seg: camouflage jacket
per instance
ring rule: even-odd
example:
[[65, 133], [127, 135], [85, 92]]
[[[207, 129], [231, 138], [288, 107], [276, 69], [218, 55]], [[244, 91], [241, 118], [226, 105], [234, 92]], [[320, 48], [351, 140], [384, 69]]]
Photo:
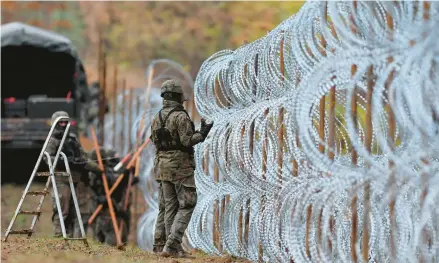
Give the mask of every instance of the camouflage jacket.
[[[80, 143], [75, 135], [70, 133], [66, 138], [62, 150], [66, 155], [68, 159], [69, 164], [74, 182], [82, 181], [88, 178], [88, 176], [83, 176], [85, 171], [92, 171], [96, 172], [100, 171], [99, 166], [95, 163], [88, 160], [87, 156]], [[53, 162], [62, 138], [63, 132], [61, 131], [54, 131], [54, 132], [50, 139], [46, 148], [46, 152], [52, 157], [52, 162]], [[60, 164], [63, 162], [60, 158], [57, 163]]]
[[[85, 182], [79, 182], [76, 186], [75, 190], [77, 196], [80, 213], [86, 215], [90, 216], [94, 211], [96, 207], [94, 203], [94, 198], [96, 195], [92, 188], [88, 186]], [[83, 221], [88, 220], [88, 218], [82, 218]]]
[[[160, 111], [153, 119], [151, 127], [151, 139], [156, 148], [155, 169], [156, 180], [170, 181], [193, 181], [193, 178], [187, 180], [188, 178], [193, 176], [195, 165], [193, 152], [189, 152], [178, 150], [159, 151], [159, 149], [161, 142], [157, 137], [157, 130], [161, 128], [161, 123], [159, 115]], [[174, 108], [179, 107], [184, 110], [183, 106], [179, 103], [174, 101], [164, 100], [163, 103], [163, 108], [161, 112], [163, 121], [166, 119], [165, 126], [170, 133], [173, 142], [178, 142], [181, 146], [189, 148], [204, 140], [204, 136], [198, 132], [195, 131], [193, 122], [190, 119], [187, 112], [181, 110], [172, 112], [168, 117], [168, 115]]]

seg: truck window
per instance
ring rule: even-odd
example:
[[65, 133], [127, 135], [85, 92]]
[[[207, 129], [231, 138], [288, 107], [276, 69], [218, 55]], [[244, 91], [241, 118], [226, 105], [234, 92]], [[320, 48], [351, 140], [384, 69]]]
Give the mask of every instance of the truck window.
[[[2, 65], [1, 70], [1, 90], [2, 118], [14, 116], [6, 116], [8, 107], [12, 107], [15, 112], [19, 115], [21, 105], [27, 101], [30, 96], [35, 95], [44, 95], [50, 98], [66, 98], [69, 93], [71, 98], [74, 99], [75, 93], [75, 79], [76, 61], [73, 57], [66, 53], [60, 52], [53, 52], [44, 48], [32, 46], [6, 46], [1, 49], [2, 56], [1, 61]], [[14, 105], [9, 105], [15, 101]], [[15, 116], [18, 117], [26, 117], [24, 116]]]

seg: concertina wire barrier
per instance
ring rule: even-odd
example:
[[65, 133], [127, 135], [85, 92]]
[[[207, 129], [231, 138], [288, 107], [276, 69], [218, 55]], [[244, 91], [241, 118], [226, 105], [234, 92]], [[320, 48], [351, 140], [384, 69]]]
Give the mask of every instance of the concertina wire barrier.
[[[439, 4], [435, 2], [364, 2], [360, 1], [326, 2], [307, 1], [298, 12], [262, 38], [236, 49], [217, 52], [202, 64], [194, 86], [195, 104], [200, 115], [215, 123], [206, 141], [196, 148], [196, 177], [198, 201], [186, 234], [192, 246], [212, 254], [230, 254], [255, 261], [278, 262], [412, 262], [416, 261], [437, 262], [439, 247], [438, 222], [439, 180], [439, 90], [437, 81]], [[153, 240], [153, 225], [157, 212], [157, 186], [152, 173], [154, 150], [150, 144], [142, 154], [140, 174], [142, 192], [149, 207], [138, 223], [138, 245], [150, 251]], [[133, 144], [140, 129], [143, 138], [149, 136], [150, 121], [161, 106], [160, 95], [152, 88], [147, 106], [137, 113], [132, 128]], [[144, 96], [144, 89], [136, 89], [136, 96]], [[119, 118], [126, 118], [126, 111], [121, 109]], [[163, 80], [174, 76], [162, 73]], [[112, 133], [108, 132], [106, 142], [111, 140]]]
[[207, 139], [196, 151], [196, 178], [199, 200], [187, 231], [190, 243], [195, 247], [212, 254], [226, 253], [256, 261], [277, 262], [414, 262], [438, 262], [439, 140], [438, 34], [439, 2], [374, 2], [352, 1], [335, 2], [309, 1], [298, 12], [262, 38], [236, 49], [217, 52], [204, 62], [195, 81], [194, 91], [197, 108], [201, 116], [212, 120], [215, 124]]

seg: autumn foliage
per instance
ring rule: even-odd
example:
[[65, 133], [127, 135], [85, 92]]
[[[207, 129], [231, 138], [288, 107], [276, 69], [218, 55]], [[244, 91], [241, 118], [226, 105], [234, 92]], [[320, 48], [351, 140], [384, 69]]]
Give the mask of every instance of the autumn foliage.
[[194, 76], [202, 62], [216, 51], [223, 49], [233, 49], [238, 47], [246, 41], [252, 41], [264, 35], [285, 19], [298, 11], [303, 2], [130, 2], [126, 1], [112, 2], [96, 1], [74, 2], [2, 2], [2, 23], [14, 21], [20, 21], [59, 32], [67, 36], [74, 42], [85, 61], [95, 61], [97, 54], [98, 32], [101, 31], [104, 39], [104, 47], [107, 52], [109, 61], [120, 65], [121, 69], [144, 69], [152, 59], [163, 58], [168, 58], [176, 61], [187, 67]]

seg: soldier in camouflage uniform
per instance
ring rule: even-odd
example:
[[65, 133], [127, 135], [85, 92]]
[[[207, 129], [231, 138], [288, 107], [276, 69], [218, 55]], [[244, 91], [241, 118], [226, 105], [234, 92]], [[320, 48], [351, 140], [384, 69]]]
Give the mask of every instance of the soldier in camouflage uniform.
[[[85, 193], [83, 193], [84, 187], [78, 187], [78, 184], [82, 183], [87, 185], [89, 180], [87, 175], [89, 170], [100, 174], [100, 168], [94, 163], [88, 160], [74, 133], [68, 133], [61, 151], [67, 156], [73, 182], [75, 187], [75, 191], [78, 199], [80, 210], [84, 209], [84, 205], [83, 198], [87, 198]], [[67, 177], [55, 177], [57, 185], [62, 213], [66, 229], [66, 234], [71, 237], [81, 237], [79, 225], [76, 215], [70, 187]], [[46, 152], [52, 157], [52, 162], [59, 146], [67, 124], [65, 121], [60, 121], [55, 128], [46, 148]], [[52, 220], [54, 227], [54, 233], [57, 238], [62, 236], [60, 221], [56, 206], [55, 197], [52, 189], [52, 207], [53, 211]], [[52, 124], [60, 116], [69, 117], [67, 113], [63, 111], [57, 111], [52, 116]], [[58, 162], [58, 166], [63, 163], [60, 159]]]
[[[95, 206], [102, 204], [104, 207], [96, 219], [96, 222], [94, 228], [95, 238], [100, 242], [115, 246], [117, 245], [117, 241], [111, 217], [109, 211], [102, 180], [96, 176], [93, 185], [93, 189], [96, 195], [94, 199]], [[128, 188], [129, 175], [130, 171], [123, 170], [124, 176], [121, 182], [111, 196], [115, 212], [118, 225], [123, 221], [125, 225], [121, 236], [122, 242], [126, 243], [127, 241], [130, 229], [130, 208], [132, 201], [132, 194], [129, 195], [128, 206], [126, 212], [124, 209], [124, 200], [126, 192]], [[118, 177], [114, 172], [113, 168], [120, 160], [116, 155], [116, 154], [113, 150], [101, 149], [101, 154], [105, 168], [105, 173], [109, 187], [110, 189]], [[95, 151], [92, 154], [92, 159], [97, 159]], [[138, 180], [133, 180], [132, 185], [138, 182]]]
[[[76, 188], [76, 192], [78, 196], [78, 203], [85, 232], [86, 233], [87, 233], [89, 228], [88, 221], [94, 211], [95, 205], [94, 207], [93, 199], [95, 198], [95, 194], [94, 193], [87, 182], [80, 181], [77, 185]], [[75, 228], [74, 229], [74, 237], [79, 237], [81, 236], [80, 229], [79, 227]]]
[[159, 193], [160, 197], [159, 204], [159, 216], [157, 220], [154, 239], [154, 251], [165, 257], [184, 257], [185, 255], [181, 245], [183, 236], [191, 217], [197, 201], [197, 196], [194, 175], [194, 171], [195, 167], [193, 146], [204, 141], [210, 130], [213, 124], [207, 125], [203, 119], [200, 131], [195, 131], [194, 125], [182, 104], [185, 100], [181, 85], [175, 80], [166, 80], [161, 87], [161, 95], [163, 98], [163, 109], [153, 118], [151, 129], [151, 139], [156, 147], [155, 168], [156, 179], [160, 184]]

